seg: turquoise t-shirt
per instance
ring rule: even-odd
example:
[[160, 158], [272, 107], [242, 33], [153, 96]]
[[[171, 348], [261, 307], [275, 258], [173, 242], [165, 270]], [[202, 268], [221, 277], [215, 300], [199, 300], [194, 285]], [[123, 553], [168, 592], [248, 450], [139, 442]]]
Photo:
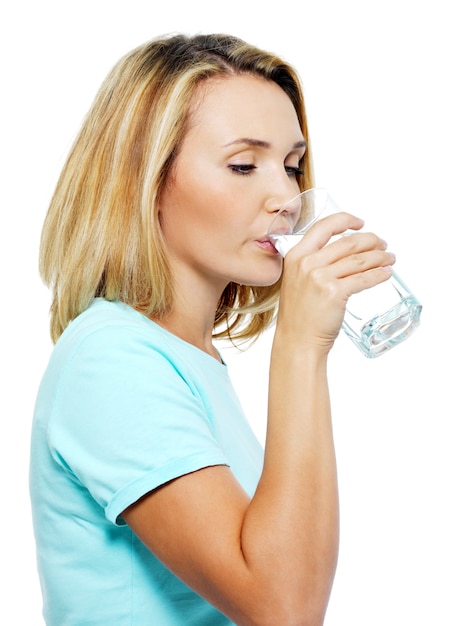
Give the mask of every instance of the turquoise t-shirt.
[[125, 304], [96, 299], [91, 307], [70, 324], [55, 346], [38, 392], [32, 431], [30, 471], [30, 488], [39, 573], [43, 595], [45, 620], [49, 626], [227, 626], [231, 622], [166, 569], [125, 524], [120, 515], [124, 509], [150, 491], [176, 477], [212, 465], [227, 464], [248, 494], [253, 495], [261, 473], [263, 452], [244, 415], [229, 378], [226, 366], [202, 351], [173, 335]]

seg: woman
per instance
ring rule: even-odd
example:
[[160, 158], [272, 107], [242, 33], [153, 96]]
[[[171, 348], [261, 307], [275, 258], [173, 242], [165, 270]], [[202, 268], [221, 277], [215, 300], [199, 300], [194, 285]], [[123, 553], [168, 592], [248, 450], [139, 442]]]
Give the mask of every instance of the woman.
[[[343, 213], [321, 220], [283, 261], [265, 235], [278, 207], [313, 184], [305, 109], [299, 80], [293, 68], [275, 56], [228, 35], [174, 36], [150, 41], [120, 60], [103, 84], [64, 167], [45, 221], [41, 245], [41, 274], [53, 292], [51, 335], [56, 344], [38, 394], [32, 435], [31, 494], [45, 617], [47, 624], [266, 625], [322, 625], [334, 576], [338, 542], [338, 497], [327, 379], [327, 358], [339, 330], [349, 295], [388, 279], [394, 259], [378, 236], [361, 232], [325, 246], [332, 235], [363, 226], [359, 218]], [[271, 357], [267, 437], [263, 451], [245, 420], [214, 342], [216, 336], [238, 341], [256, 338], [277, 317]]]

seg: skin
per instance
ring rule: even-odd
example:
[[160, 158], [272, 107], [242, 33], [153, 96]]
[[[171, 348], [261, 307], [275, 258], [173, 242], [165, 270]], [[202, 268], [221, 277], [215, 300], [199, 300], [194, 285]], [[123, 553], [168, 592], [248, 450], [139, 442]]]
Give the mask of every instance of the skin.
[[[226, 466], [209, 467], [181, 477], [145, 496], [123, 513], [125, 520], [153, 552], [184, 581], [240, 626], [319, 626], [323, 623], [336, 567], [338, 544], [338, 503], [336, 469], [327, 378], [327, 359], [341, 325], [348, 296], [389, 279], [394, 258], [383, 240], [371, 233], [358, 233], [326, 245], [332, 235], [364, 226], [360, 219], [344, 212], [319, 221], [285, 259], [279, 313], [271, 354], [268, 423], [263, 472], [256, 492], [251, 500]], [[249, 76], [239, 76], [210, 81], [200, 89], [189, 128], [159, 209], [162, 227], [170, 252], [170, 259], [176, 285], [176, 305], [167, 318], [158, 322], [177, 335], [217, 358], [211, 338], [214, 315], [220, 294], [229, 281], [269, 286], [280, 277], [283, 261], [264, 236], [277, 209], [299, 192], [295, 171], [304, 152], [304, 141], [292, 103], [276, 84]]]
[[[180, 288], [177, 294], [179, 301], [172, 316], [163, 322], [172, 331], [212, 354], [212, 333], [214, 312], [223, 289], [231, 281], [243, 284], [271, 285], [280, 277], [282, 261], [266, 240], [267, 229], [277, 209], [300, 191], [295, 174], [306, 147], [293, 106], [282, 90], [274, 83], [246, 77], [237, 77], [229, 80], [211, 81], [201, 89], [190, 127], [177, 160], [175, 169], [160, 205], [160, 219], [171, 256], [172, 269]], [[201, 313], [202, 327], [197, 328], [198, 315], [191, 319], [188, 327], [177, 313], [198, 307], [199, 303], [204, 304]], [[269, 145], [251, 145], [253, 141]]]

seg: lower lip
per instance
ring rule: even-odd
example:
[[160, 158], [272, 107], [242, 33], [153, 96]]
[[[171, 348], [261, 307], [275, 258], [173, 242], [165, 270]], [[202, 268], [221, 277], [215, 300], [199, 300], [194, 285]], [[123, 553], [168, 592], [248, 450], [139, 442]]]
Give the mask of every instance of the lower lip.
[[257, 240], [256, 242], [259, 247], [270, 254], [277, 255], [279, 254], [272, 242], [268, 240], [269, 241], [259, 241]]

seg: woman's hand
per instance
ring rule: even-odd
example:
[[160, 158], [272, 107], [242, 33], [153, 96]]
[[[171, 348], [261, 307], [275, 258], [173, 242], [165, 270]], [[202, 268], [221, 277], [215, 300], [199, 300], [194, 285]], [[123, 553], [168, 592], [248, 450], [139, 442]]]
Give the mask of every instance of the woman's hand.
[[320, 626], [323, 622], [334, 576], [338, 546], [338, 500], [335, 458], [326, 368], [327, 354], [341, 326], [348, 296], [386, 280], [395, 257], [386, 252], [386, 243], [373, 234], [361, 233], [341, 238], [329, 244], [332, 236], [363, 227], [363, 221], [344, 212], [319, 221], [295, 248], [286, 255], [278, 322], [271, 357], [267, 431], [263, 471], [255, 494], [251, 499], [244, 493], [227, 466], [209, 467], [178, 478], [144, 497], [122, 514], [126, 522], [163, 563], [197, 592], [237, 623], [244, 626], [302, 624]]
[[318, 221], [285, 257], [277, 329], [288, 335], [292, 342], [301, 341], [303, 345], [313, 345], [327, 352], [331, 349], [342, 323], [348, 298], [353, 294], [383, 282], [391, 276], [391, 266], [395, 261], [395, 256], [386, 250], [387, 244], [374, 233], [357, 233], [338, 238], [330, 243], [331, 238], [351, 230], [359, 230], [364, 225], [362, 220], [345, 212], [329, 216]]

